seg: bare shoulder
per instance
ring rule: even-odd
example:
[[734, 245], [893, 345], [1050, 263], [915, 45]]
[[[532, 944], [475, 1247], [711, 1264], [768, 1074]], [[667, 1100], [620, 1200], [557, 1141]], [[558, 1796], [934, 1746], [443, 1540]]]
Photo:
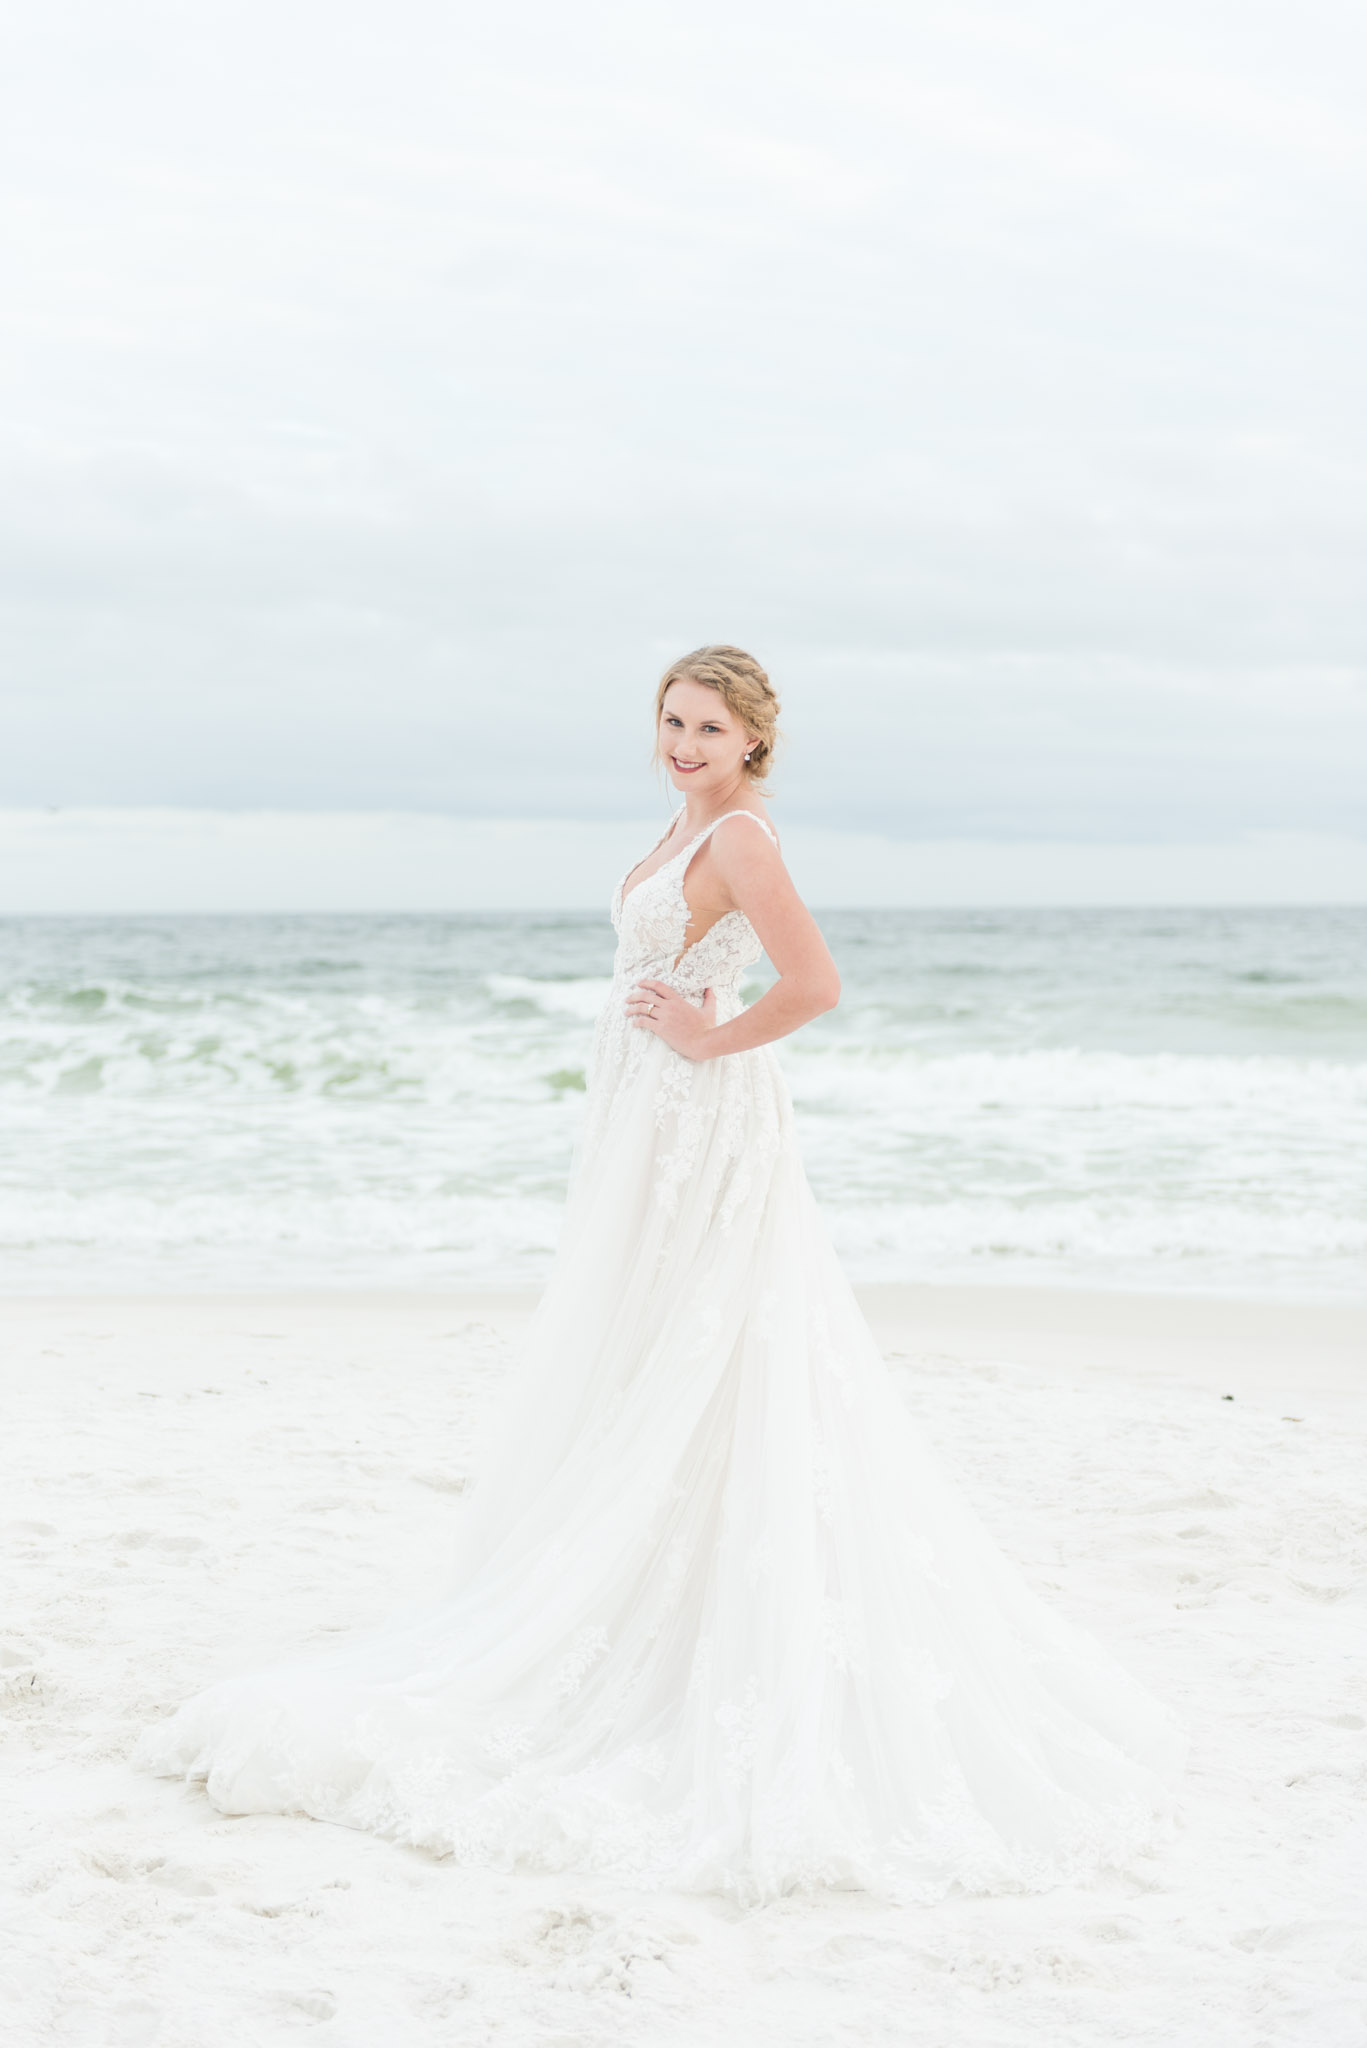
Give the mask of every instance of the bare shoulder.
[[720, 824], [711, 836], [717, 873], [728, 883], [742, 883], [748, 879], [787, 873], [771, 822], [761, 812], [746, 807], [744, 814], [733, 814]]
[[769, 818], [761, 810], [747, 806], [731, 813], [718, 825], [713, 834], [713, 845], [728, 857], [735, 853], [744, 855], [751, 850], [771, 857], [779, 851], [777, 832]]

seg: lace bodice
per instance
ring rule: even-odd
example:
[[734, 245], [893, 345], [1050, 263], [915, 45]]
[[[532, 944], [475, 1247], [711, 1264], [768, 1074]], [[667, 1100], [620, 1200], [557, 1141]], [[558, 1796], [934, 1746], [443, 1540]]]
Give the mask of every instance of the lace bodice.
[[690, 913], [684, 893], [684, 880], [692, 858], [720, 824], [733, 817], [747, 817], [772, 840], [776, 837], [764, 820], [748, 810], [735, 810], [715, 819], [655, 872], [623, 894], [633, 868], [613, 892], [612, 919], [618, 938], [613, 978], [619, 982], [663, 978], [697, 1000], [708, 987], [716, 993], [720, 1016], [739, 1006], [738, 986], [742, 972], [761, 957], [762, 946], [748, 919], [739, 909], [726, 913], [691, 946], [685, 942]]
[[[710, 1145], [711, 1172], [727, 1181], [713, 1188], [716, 1220], [723, 1225], [748, 1187], [754, 1170], [774, 1155], [789, 1111], [785, 1087], [770, 1048], [764, 1047], [697, 1066], [651, 1033], [634, 1028], [625, 1008], [630, 986], [647, 979], [668, 982], [698, 1006], [709, 989], [715, 995], [717, 1023], [731, 1021], [744, 1007], [739, 988], [744, 971], [762, 956], [762, 945], [751, 923], [739, 909], [726, 913], [691, 945], [686, 941], [690, 914], [683, 888], [690, 861], [727, 817], [746, 817], [774, 840], [770, 826], [753, 812], [738, 809], [715, 819], [651, 874], [628, 889], [633, 868], [613, 892], [612, 919], [618, 937], [613, 986], [596, 1031], [579, 1156], [581, 1171], [643, 1088], [658, 1130], [670, 1134], [657, 1163], [653, 1190], [663, 1212], [672, 1210], [680, 1189], [698, 1172], [700, 1149]], [[713, 1076], [706, 1106], [693, 1100], [700, 1073]], [[646, 861], [666, 843], [678, 820], [678, 812]]]

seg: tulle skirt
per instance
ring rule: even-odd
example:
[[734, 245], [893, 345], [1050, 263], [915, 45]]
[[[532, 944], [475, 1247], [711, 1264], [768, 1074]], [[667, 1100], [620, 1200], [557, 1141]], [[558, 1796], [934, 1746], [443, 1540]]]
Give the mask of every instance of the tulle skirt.
[[1037, 1889], [1118, 1863], [1147, 1843], [1168, 1811], [1183, 1744], [1171, 1717], [1095, 1642], [1042, 1603], [989, 1538], [908, 1417], [835, 1257], [801, 1168], [785, 1084], [768, 1049], [692, 1065], [642, 1033], [597, 1076], [558, 1261], [507, 1390], [474, 1493], [460, 1507], [449, 1583], [430, 1604], [323, 1653], [214, 1686], [144, 1733], [138, 1761], [156, 1772], [199, 1780], [226, 1813], [297, 1813], [376, 1832], [468, 1863], [606, 1872], [642, 1886], [726, 1891], [752, 1902], [804, 1885], [849, 1885], [910, 1901], [962, 1890]]

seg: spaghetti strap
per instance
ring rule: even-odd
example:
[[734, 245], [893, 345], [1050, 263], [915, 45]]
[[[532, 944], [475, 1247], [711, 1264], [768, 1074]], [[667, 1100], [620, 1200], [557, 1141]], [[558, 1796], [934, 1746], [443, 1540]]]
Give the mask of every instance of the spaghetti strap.
[[650, 876], [638, 883], [632, 881], [640, 870], [667, 842], [685, 807], [681, 806], [673, 815], [664, 833], [652, 849], [623, 876], [614, 893], [613, 914], [615, 919], [628, 897], [654, 877], [681, 862], [686, 870], [693, 856], [720, 824], [734, 817], [748, 817], [778, 846], [777, 836], [765, 819], [745, 809], [736, 809], [715, 819]]
[[752, 820], [770, 839], [777, 848], [777, 836], [766, 820], [757, 814], [745, 809], [736, 809], [715, 819], [690, 843], [686, 851], [692, 854], [715, 831], [720, 824], [736, 817], [746, 817]]

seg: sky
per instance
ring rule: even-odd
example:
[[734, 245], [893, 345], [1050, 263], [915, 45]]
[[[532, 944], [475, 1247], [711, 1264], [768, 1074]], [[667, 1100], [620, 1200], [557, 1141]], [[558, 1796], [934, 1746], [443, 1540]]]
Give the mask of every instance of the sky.
[[360, 814], [607, 822], [654, 816], [648, 707], [663, 663], [710, 638], [753, 647], [781, 688], [788, 736], [775, 806], [800, 831], [876, 834], [886, 842], [1186, 846], [1280, 835], [1367, 840], [1367, 425], [1364, 420], [1367, 16], [1334, 0], [874, 4], [428, 4], [428, 0], [51, 3], [6, 28], [0, 361], [0, 591], [4, 654], [0, 808]]
[[[0, 813], [0, 917], [269, 912], [455, 912], [512, 909], [606, 911], [613, 888], [658, 837], [662, 819], [495, 819], [412, 812], [278, 812], [126, 807]], [[918, 839], [784, 822], [781, 847], [797, 888], [813, 909], [908, 907], [1342, 905], [1367, 906], [1367, 837], [1261, 832], [1233, 842], [1079, 842]]]

